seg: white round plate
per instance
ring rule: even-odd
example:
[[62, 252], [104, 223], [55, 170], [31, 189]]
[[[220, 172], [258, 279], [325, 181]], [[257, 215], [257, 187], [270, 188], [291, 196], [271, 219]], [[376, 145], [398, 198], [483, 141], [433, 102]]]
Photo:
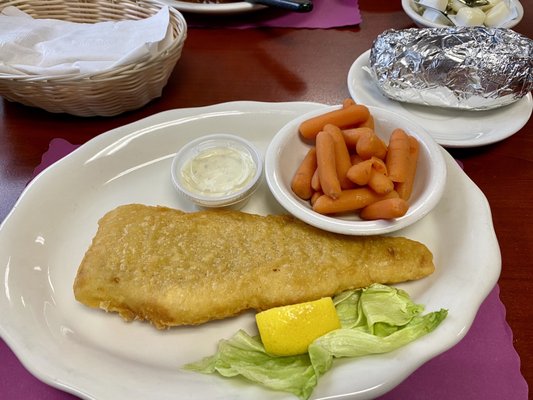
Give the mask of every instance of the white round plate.
[[170, 6], [182, 12], [196, 13], [201, 14], [229, 14], [247, 12], [253, 11], [265, 8], [266, 6], [251, 3], [243, 1], [244, 2], [222, 3], [197, 3], [185, 1], [171, 0], [161, 0], [161, 2]]
[[[233, 102], [206, 107], [166, 111], [99, 135], [43, 171], [29, 184], [0, 228], [0, 275], [4, 284], [0, 296], [0, 334], [24, 365], [42, 381], [86, 399], [173, 400], [178, 398], [211, 399], [295, 399], [292, 395], [270, 391], [244, 381], [183, 371], [179, 367], [214, 353], [218, 341], [244, 329], [250, 334], [257, 334], [253, 312], [194, 327], [181, 327], [160, 331], [144, 322], [124, 322], [118, 315], [88, 308], [74, 300], [72, 287], [77, 268], [96, 231], [98, 219], [118, 205], [132, 203], [167, 206], [189, 211], [195, 209], [175, 192], [170, 179], [170, 164], [177, 149], [200, 135], [224, 132], [241, 136], [253, 142], [263, 154], [275, 133], [288, 122], [305, 113], [326, 106], [313, 103], [282, 103]], [[445, 154], [448, 172], [445, 194], [435, 209], [415, 224], [396, 233], [425, 243], [434, 254], [436, 273], [424, 279], [399, 285], [429, 312], [445, 308], [449, 310], [448, 318], [432, 333], [392, 353], [360, 358], [340, 360], [320, 381], [312, 398], [345, 396], [355, 399], [375, 398], [393, 388], [424, 363], [455, 345], [468, 331], [482, 302], [498, 281], [501, 259], [488, 203], [484, 195], [449, 155]], [[264, 181], [242, 211], [262, 214], [283, 213], [283, 208], [275, 201]]]
[[389, 143], [390, 136], [394, 129], [400, 128], [418, 140], [420, 147], [416, 177], [407, 213], [402, 217], [389, 220], [361, 220], [356, 212], [339, 215], [323, 215], [314, 211], [308, 200], [303, 200], [294, 194], [291, 188], [292, 178], [299, 165], [311, 147], [311, 143], [302, 139], [298, 131], [300, 124], [306, 120], [343, 106], [333, 106], [323, 110], [316, 110], [301, 116], [285, 125], [273, 138], [267, 150], [265, 158], [265, 174], [267, 182], [275, 198], [294, 216], [309, 224], [324, 230], [349, 235], [373, 235], [393, 232], [409, 226], [425, 216], [438, 204], [445, 188], [446, 178], [446, 165], [443, 155], [443, 150], [423, 128], [399, 115], [385, 109], [368, 106], [375, 123], [375, 131], [385, 143]]
[[533, 101], [530, 93], [511, 105], [491, 110], [479, 111], [458, 110], [404, 103], [389, 99], [381, 93], [368, 72], [364, 68], [369, 67], [369, 60], [370, 50], [366, 50], [352, 65], [349, 71], [347, 81], [349, 93], [355, 101], [366, 105], [381, 107], [397, 113], [424, 127], [434, 138], [439, 144], [451, 148], [455, 147], [459, 148], [474, 147], [495, 143], [511, 136], [517, 132], [526, 124], [530, 117], [533, 109]]

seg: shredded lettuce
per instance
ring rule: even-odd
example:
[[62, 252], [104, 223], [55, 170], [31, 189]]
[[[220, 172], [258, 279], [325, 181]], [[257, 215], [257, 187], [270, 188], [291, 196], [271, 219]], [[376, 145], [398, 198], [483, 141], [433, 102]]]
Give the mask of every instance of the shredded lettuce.
[[424, 306], [415, 304], [406, 292], [400, 289], [375, 283], [367, 288], [343, 292], [333, 299], [341, 324], [341, 328], [330, 332], [317, 339], [309, 346], [307, 354], [281, 357], [268, 354], [263, 347], [259, 336], [253, 337], [241, 330], [229, 339], [220, 341], [216, 354], [194, 363], [185, 365], [183, 369], [207, 374], [217, 373], [225, 377], [233, 377], [240, 376], [271, 389], [292, 393], [301, 399], [308, 399], [318, 382], [319, 377], [331, 368], [335, 358], [352, 357], [389, 352], [405, 345], [420, 337], [432, 332], [447, 316], [447, 310], [443, 309], [423, 315]]

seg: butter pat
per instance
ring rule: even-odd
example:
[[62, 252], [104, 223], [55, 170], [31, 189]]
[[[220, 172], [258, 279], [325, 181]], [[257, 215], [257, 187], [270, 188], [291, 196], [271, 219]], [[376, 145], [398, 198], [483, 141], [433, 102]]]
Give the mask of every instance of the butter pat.
[[489, 27], [500, 27], [506, 22], [513, 18], [513, 14], [512, 12], [505, 3], [500, 1], [500, 2], [486, 12], [485, 25]]
[[428, 8], [423, 11], [422, 17], [431, 22], [444, 25], [450, 25], [450, 23], [448, 19], [440, 12], [436, 10], [429, 8]]
[[447, 7], [448, 3], [448, 0], [419, 0], [418, 4], [427, 8], [429, 8], [441, 11], [445, 11]]
[[481, 9], [477, 8], [464, 7], [459, 9], [457, 13], [454, 18], [454, 22], [459, 26], [479, 26], [484, 24], [485, 18], [485, 13]]
[[467, 7], [464, 3], [458, 0], [452, 0], [449, 2], [449, 6], [455, 13], [460, 9], [466, 7]]

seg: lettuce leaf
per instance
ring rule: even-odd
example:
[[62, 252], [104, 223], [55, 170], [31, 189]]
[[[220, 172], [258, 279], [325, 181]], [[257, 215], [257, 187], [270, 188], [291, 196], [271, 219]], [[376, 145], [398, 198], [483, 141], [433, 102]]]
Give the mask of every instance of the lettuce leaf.
[[318, 382], [319, 377], [331, 368], [335, 358], [359, 356], [384, 353], [397, 349], [434, 330], [447, 317], [447, 309], [421, 315], [425, 307], [413, 303], [406, 291], [375, 283], [367, 288], [349, 291], [340, 294], [333, 299], [341, 324], [341, 329], [334, 330], [317, 339], [309, 346], [307, 354], [281, 357], [267, 354], [258, 336], [253, 337], [241, 330], [229, 339], [220, 341], [216, 354], [194, 363], [185, 365], [184, 369], [208, 374], [217, 373], [225, 377], [233, 377], [240, 376], [271, 389], [292, 393], [302, 399], [308, 399]]
[[198, 362], [185, 365], [183, 369], [204, 373], [218, 373], [225, 377], [234, 377], [239, 375], [253, 382], [259, 383], [266, 387], [276, 390], [292, 393], [302, 399], [307, 399], [311, 394], [317, 383], [317, 378], [308, 354], [281, 357], [270, 355], [266, 352], [258, 336], [252, 337], [240, 329], [234, 336], [227, 340], [220, 341], [217, 353]]

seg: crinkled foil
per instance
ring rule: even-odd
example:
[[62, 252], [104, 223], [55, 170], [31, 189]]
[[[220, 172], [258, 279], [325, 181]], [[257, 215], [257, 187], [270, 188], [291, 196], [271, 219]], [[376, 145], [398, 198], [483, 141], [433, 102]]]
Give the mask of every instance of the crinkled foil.
[[370, 53], [370, 66], [369, 71], [381, 92], [386, 96], [397, 101], [435, 106], [475, 110], [486, 110], [511, 104], [529, 93], [533, 88], [533, 41], [509, 29], [477, 27], [451, 27], [449, 28], [414, 28], [402, 30], [389, 30], [384, 32], [375, 40]]

